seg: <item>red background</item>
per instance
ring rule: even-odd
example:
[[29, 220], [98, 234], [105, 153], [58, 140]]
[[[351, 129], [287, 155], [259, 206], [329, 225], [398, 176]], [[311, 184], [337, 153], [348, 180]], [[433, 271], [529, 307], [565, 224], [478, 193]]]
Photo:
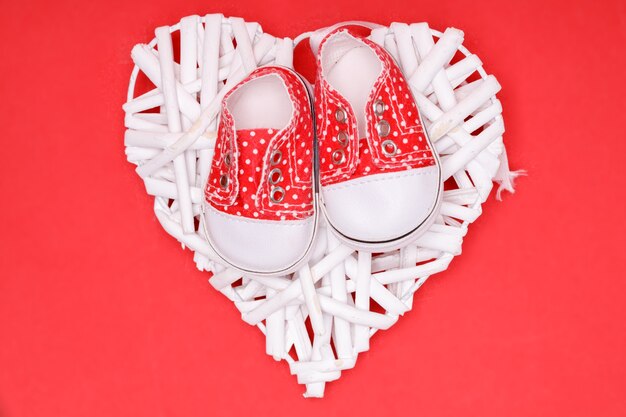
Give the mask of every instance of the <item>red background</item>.
[[[517, 5], [504, 1], [275, 1], [39, 1], [3, 2], [0, 17], [0, 196], [0, 416], [76, 416], [335, 415], [626, 416], [626, 297], [624, 204], [625, 200], [624, 80], [626, 29], [626, 4], [622, 1], [534, 1]], [[416, 295], [415, 309], [390, 330], [376, 336], [356, 367], [328, 386], [324, 400], [307, 400], [286, 366], [265, 356], [262, 334], [242, 322], [234, 306], [207, 284], [207, 274], [196, 271], [191, 255], [164, 232], [152, 213], [152, 202], [124, 156], [122, 104], [131, 68], [131, 45], [150, 40], [155, 27], [176, 22], [185, 15], [218, 12], [261, 22], [266, 32], [288, 37], [342, 20], [429, 22], [433, 28], [457, 27], [466, 31], [466, 44], [501, 81], [507, 142], [512, 168], [527, 168], [529, 176], [518, 180], [518, 192], [498, 203], [491, 197], [464, 243], [464, 252], [447, 271], [432, 278]]]

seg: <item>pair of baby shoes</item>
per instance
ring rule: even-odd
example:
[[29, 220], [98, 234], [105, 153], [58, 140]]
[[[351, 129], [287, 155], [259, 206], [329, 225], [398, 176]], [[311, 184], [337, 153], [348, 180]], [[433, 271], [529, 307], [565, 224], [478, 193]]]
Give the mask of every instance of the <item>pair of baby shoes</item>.
[[207, 240], [224, 263], [246, 273], [262, 275], [286, 274], [295, 270], [306, 261], [315, 239], [319, 216], [323, 215], [328, 226], [343, 243], [360, 250], [378, 252], [396, 249], [414, 240], [434, 222], [441, 201], [442, 187], [440, 163], [426, 132], [409, 85], [391, 55], [377, 44], [367, 39], [368, 28], [354, 24], [342, 24], [316, 32], [310, 41], [317, 58], [317, 76], [313, 96], [306, 81], [291, 69], [275, 66], [259, 67], [224, 96], [212, 165], [204, 188], [203, 221]]

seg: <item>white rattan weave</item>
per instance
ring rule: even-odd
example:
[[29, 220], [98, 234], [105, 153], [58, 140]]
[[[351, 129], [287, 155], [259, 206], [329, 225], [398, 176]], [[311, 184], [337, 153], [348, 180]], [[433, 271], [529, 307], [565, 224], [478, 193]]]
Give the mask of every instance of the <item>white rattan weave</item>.
[[[124, 106], [127, 131], [125, 135], [126, 155], [144, 181], [147, 193], [155, 197], [154, 212], [166, 231], [194, 253], [194, 259], [199, 269], [214, 272], [208, 281], [233, 302], [245, 321], [258, 327], [266, 336], [266, 352], [277, 360], [286, 360], [299, 383], [306, 384], [306, 397], [322, 397], [326, 382], [338, 379], [342, 371], [354, 367], [359, 353], [368, 350], [370, 337], [379, 329], [387, 329], [412, 307], [413, 295], [430, 276], [446, 269], [453, 258], [461, 253], [461, 246], [469, 225], [481, 215], [481, 204], [488, 198], [495, 180], [503, 188], [513, 192], [512, 181], [517, 174], [509, 171], [503, 140], [504, 127], [501, 104], [496, 95], [500, 88], [496, 79], [485, 71], [479, 58], [462, 46], [463, 32], [450, 28], [443, 33], [432, 30], [424, 23], [410, 25], [398, 23], [372, 30], [371, 39], [386, 48], [397, 60], [410, 84], [428, 131], [442, 162], [443, 175], [447, 180], [440, 215], [434, 225], [415, 243], [396, 251], [378, 254], [355, 251], [339, 243], [321, 223], [315, 251], [308, 265], [293, 275], [270, 277], [244, 276], [217, 263], [201, 231], [200, 219], [201, 187], [210, 165], [220, 102], [223, 94], [257, 66], [275, 64], [292, 67], [294, 41], [288, 38], [279, 39], [263, 32], [259, 24], [219, 15], [190, 16], [171, 27], [158, 28], [153, 42], [133, 47], [132, 57], [136, 65], [131, 75], [127, 102]], [[140, 72], [144, 73], [154, 86], [149, 92], [135, 97], [135, 85]], [[176, 62], [172, 35], [180, 31], [180, 59]], [[383, 309], [384, 313], [370, 311], [371, 300]]]

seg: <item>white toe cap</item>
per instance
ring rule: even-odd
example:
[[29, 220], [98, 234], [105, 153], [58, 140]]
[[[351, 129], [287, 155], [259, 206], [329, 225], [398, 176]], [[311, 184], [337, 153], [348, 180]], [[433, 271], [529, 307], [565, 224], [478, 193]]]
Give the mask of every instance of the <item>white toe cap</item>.
[[282, 221], [257, 220], [231, 215], [218, 211], [207, 205], [204, 212], [205, 227], [208, 241], [216, 252], [223, 260], [242, 271], [261, 274], [281, 274], [290, 272], [306, 258], [313, 241], [315, 230], [315, 216], [304, 220]]
[[323, 206], [328, 220], [335, 230], [349, 239], [364, 242], [385, 242], [400, 238], [410, 233], [431, 218], [440, 199], [441, 185], [440, 170], [438, 166], [427, 167], [386, 174], [378, 174], [359, 178], [345, 182], [322, 187]]

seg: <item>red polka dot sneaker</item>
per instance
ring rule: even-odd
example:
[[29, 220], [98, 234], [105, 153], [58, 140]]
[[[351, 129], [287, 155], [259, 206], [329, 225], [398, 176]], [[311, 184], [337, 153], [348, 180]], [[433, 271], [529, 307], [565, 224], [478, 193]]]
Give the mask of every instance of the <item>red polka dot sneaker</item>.
[[315, 90], [315, 104], [319, 152], [320, 206], [331, 229], [346, 243], [359, 249], [372, 251], [393, 250], [414, 240], [433, 223], [439, 210], [442, 192], [442, 181], [440, 163], [424, 128], [415, 100], [399, 67], [387, 51], [365, 37], [372, 30], [350, 24], [319, 31], [311, 39], [311, 45], [316, 48], [318, 69]]
[[212, 165], [204, 189], [203, 215], [206, 237], [213, 249], [224, 262], [243, 272], [257, 274], [284, 274], [295, 271], [306, 260], [314, 239], [317, 224], [316, 189], [314, 170], [315, 139], [310, 96], [305, 82], [292, 70], [281, 67], [260, 67], [224, 96]]

